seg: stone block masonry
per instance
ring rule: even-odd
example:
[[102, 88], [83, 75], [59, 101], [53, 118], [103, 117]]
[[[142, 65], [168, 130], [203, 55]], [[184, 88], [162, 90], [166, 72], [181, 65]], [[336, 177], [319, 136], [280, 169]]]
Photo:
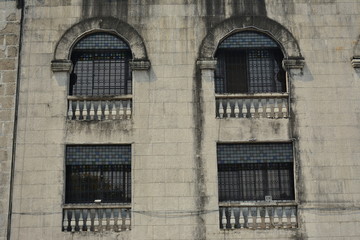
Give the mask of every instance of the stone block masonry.
[[15, 102], [16, 83], [19, 42], [20, 20], [20, 11], [16, 7], [16, 1], [0, 1], [0, 240], [5, 240], [7, 233], [8, 214], [11, 168], [13, 137]]
[[[296, 239], [301, 240], [334, 239], [358, 239], [360, 226], [359, 159], [360, 76], [358, 69], [354, 69], [350, 59], [360, 56], [354, 49], [359, 42], [360, 4], [359, 0], [167, 0], [26, 0], [21, 56], [18, 119], [11, 240], [105, 240], [109, 239], [140, 240]], [[223, 144], [292, 143], [293, 151], [294, 198], [279, 201], [265, 200], [219, 202], [219, 177], [217, 155], [217, 146]], [[263, 33], [280, 45], [284, 58], [280, 64], [286, 69], [283, 78], [287, 83], [286, 93], [267, 94], [215, 94], [214, 78], [217, 61], [214, 57], [220, 42], [230, 35], [249, 29]], [[82, 205], [66, 204], [66, 145], [131, 145], [131, 204], [111, 206], [101, 203]], [[105, 32], [116, 35], [129, 45], [132, 52], [132, 92], [113, 106], [114, 98], [95, 99], [69, 95], [69, 84], [73, 63], [71, 59], [74, 44], [80, 39], [95, 32]], [[6, 240], [7, 214], [15, 98], [19, 51], [19, 12], [15, 7], [15, 1], [0, 1], [0, 240]], [[263, 179], [253, 181], [265, 186]], [[235, 184], [229, 191], [239, 191]]]

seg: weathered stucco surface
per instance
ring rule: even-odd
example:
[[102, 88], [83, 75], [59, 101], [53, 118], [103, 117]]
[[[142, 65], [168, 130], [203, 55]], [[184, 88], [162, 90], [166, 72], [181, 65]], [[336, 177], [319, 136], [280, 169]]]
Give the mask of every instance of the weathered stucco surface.
[[[22, 51], [21, 75], [11, 239], [17, 240], [30, 239], [146, 239], [150, 240], [273, 239], [357, 239], [360, 234], [360, 167], [359, 163], [360, 127], [360, 75], [350, 64], [359, 38], [360, 4], [359, 0], [260, 0], [256, 1], [244, 0], [56, 0], [30, 0], [25, 3], [24, 33]], [[219, 229], [216, 148], [216, 142], [245, 142], [254, 141], [295, 141], [296, 197], [299, 210], [299, 227], [295, 229], [246, 230], [225, 231]], [[212, 69], [200, 69], [196, 63], [199, 58], [208, 58], [224, 36], [242, 27], [259, 27], [267, 31], [283, 44], [284, 56], [304, 58], [306, 63], [303, 69], [290, 70], [288, 76], [291, 105], [290, 119], [216, 119], [213, 74]], [[75, 233], [61, 232], [62, 207], [64, 200], [64, 151], [66, 144], [84, 144], [132, 144], [133, 191], [132, 202], [132, 231], [118, 233]], [[77, 122], [66, 120], [68, 72], [51, 72], [51, 61], [68, 59], [73, 41], [83, 35], [83, 31], [107, 30], [118, 33], [132, 46], [135, 58], [150, 60], [150, 70], [134, 70], [133, 75], [133, 118], [129, 120]], [[0, 124], [12, 124], [14, 92], [10, 89], [15, 83], [16, 55], [11, 57], [14, 63], [0, 64], [0, 104], [9, 103], [5, 114], [1, 113]], [[11, 142], [11, 127], [3, 127], [1, 138], [1, 227], [6, 214]], [[11, 47], [2, 36], [5, 26], [0, 21], [0, 61], [8, 61], [9, 55], [1, 56], [3, 49], [11, 53]], [[16, 12], [9, 22], [15, 32], [18, 28], [18, 12], [13, 8], [5, 11], [7, 17]], [[13, 76], [5, 79], [5, 73]], [[9, 65], [10, 69], [1, 69]]]

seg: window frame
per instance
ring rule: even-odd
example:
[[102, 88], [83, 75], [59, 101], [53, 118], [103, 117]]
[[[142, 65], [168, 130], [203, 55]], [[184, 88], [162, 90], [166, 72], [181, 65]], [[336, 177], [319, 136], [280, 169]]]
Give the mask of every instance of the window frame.
[[[242, 95], [248, 95], [277, 94], [287, 94], [289, 91], [288, 75], [286, 69], [285, 71], [282, 65], [282, 61], [286, 58], [284, 52], [281, 46], [273, 37], [266, 33], [260, 31], [252, 30], [246, 30], [242, 31], [233, 32], [222, 39], [219, 43], [214, 54], [216, 60], [216, 65], [214, 73], [214, 81], [215, 85], [214, 87], [214, 91], [216, 95], [227, 95], [231, 94]], [[248, 64], [249, 62], [249, 54], [248, 52], [254, 50], [260, 50], [267, 51], [273, 55], [271, 59], [275, 61], [279, 70], [277, 74], [281, 74], [279, 79], [284, 78], [280, 81], [279, 81], [274, 77], [273, 81], [277, 86], [276, 82], [280, 82], [279, 84], [282, 84], [281, 91], [253, 91], [255, 92], [250, 91], [250, 83], [249, 72], [250, 72]], [[225, 62], [222, 55], [227, 52], [245, 52], [245, 60], [244, 64], [246, 72], [245, 74], [244, 85], [248, 85], [246, 91], [239, 91], [226, 89], [225, 85], [230, 81], [226, 81], [226, 67], [221, 61]], [[221, 48], [221, 44], [228, 39], [238, 34], [242, 34], [243, 33], [255, 33], [264, 36], [275, 43], [276, 43], [277, 47], [237, 47]], [[222, 78], [224, 79], [222, 84], [224, 85], [223, 89], [219, 91], [218, 82], [217, 78]], [[219, 74], [219, 67], [225, 68], [220, 71], [225, 71], [221, 74]]]
[[[258, 204], [262, 205], [267, 202], [272, 203], [276, 202], [283, 203], [289, 203], [296, 202], [297, 197], [296, 188], [296, 172], [295, 145], [295, 141], [264, 141], [260, 142], [216, 142], [217, 160], [217, 174], [218, 200], [220, 205], [229, 204]], [[291, 144], [292, 156], [292, 161], [287, 163], [292, 165], [290, 169], [286, 169], [290, 172], [289, 181], [290, 189], [292, 192], [291, 199], [276, 199], [270, 198], [266, 199], [266, 194], [264, 199], [255, 199], [239, 200], [241, 199], [235, 200], [225, 200], [221, 199], [220, 187], [219, 170], [218, 147], [220, 145], [242, 145], [247, 144], [253, 145], [260, 144]], [[276, 162], [270, 162], [266, 164], [272, 164]], [[245, 165], [248, 163], [239, 163]], [[235, 179], [235, 181], [239, 181], [239, 179]], [[248, 164], [254, 164], [253, 162]], [[240, 191], [240, 188], [237, 190]]]
[[[64, 165], [65, 169], [64, 174], [65, 181], [64, 182], [64, 205], [68, 206], [75, 205], [86, 205], [99, 203], [107, 205], [131, 205], [132, 201], [133, 183], [133, 166], [132, 162], [133, 156], [132, 144], [66, 144], [65, 147], [65, 158]], [[68, 197], [68, 194], [71, 194], [69, 187], [70, 176], [68, 170], [68, 166], [78, 166], [84, 168], [85, 171], [79, 173], [86, 173], [89, 169], [98, 167], [100, 172], [108, 169], [113, 167], [117, 168], [117, 176], [121, 175], [124, 181], [121, 185], [121, 187], [124, 187], [123, 191], [125, 191], [124, 198], [118, 201], [114, 200], [110, 200], [94, 197], [90, 200], [91, 199], [83, 199], [79, 201], [76, 201]], [[68, 148], [75, 147], [100, 147], [107, 147], [109, 146], [114, 147], [118, 146], [119, 147], [124, 148], [123, 151], [130, 151], [130, 158], [129, 163], [105, 164], [80, 164], [72, 165], [67, 163], [68, 159]], [[92, 176], [96, 177], [100, 177], [100, 185], [104, 184], [104, 179], [106, 176], [96, 174], [94, 170]], [[95, 192], [101, 195], [105, 193], [110, 194], [116, 193], [115, 190], [111, 191], [104, 191], [104, 189], [100, 189]], [[113, 171], [110, 177], [116, 177], [114, 173]], [[81, 196], [81, 193], [76, 193], [80, 196]], [[89, 192], [86, 190], [85, 194]], [[82, 186], [80, 184], [78, 186]], [[90, 167], [83, 167], [88, 166]]]
[[[92, 32], [81, 37], [74, 45], [70, 53], [70, 59], [73, 65], [70, 75], [68, 91], [68, 96], [106, 97], [132, 95], [133, 89], [133, 78], [130, 63], [133, 59], [132, 50], [127, 42], [116, 34], [109, 32], [102, 31], [98, 32]], [[88, 61], [81, 61], [84, 62], [92, 62], [91, 72], [92, 70], [91, 79], [85, 76], [83, 81], [92, 83], [90, 91], [93, 93], [78, 94], [74, 94], [75, 83], [80, 79], [75, 72], [78, 64], [78, 59], [80, 55], [84, 56], [88, 55]], [[111, 81], [111, 73], [105, 74], [102, 79], [104, 83], [109, 79], [109, 85], [107, 89], [109, 93], [98, 94], [94, 94], [94, 89], [96, 89], [100, 92], [103, 87], [97, 89], [94, 84], [95, 80], [95, 66], [102, 66], [105, 72], [107, 65], [109, 70], [113, 64], [117, 64], [116, 69], [121, 67], [121, 71], [120, 75], [115, 75], [114, 81]], [[111, 46], [107, 48], [87, 48], [81, 47], [77, 49], [77, 46], [87, 39], [97, 35], [102, 35], [106, 37], [109, 36], [119, 41], [118, 44], [126, 46], [126, 48], [112, 48]], [[120, 89], [120, 92], [110, 93], [111, 87], [110, 84], [121, 85], [125, 85], [123, 92]], [[105, 59], [106, 55], [112, 54], [113, 56], [108, 56], [109, 59]], [[96, 59], [97, 55], [101, 58], [101, 55], [104, 59]], [[120, 55], [124, 56], [120, 59], [115, 59]], [[98, 77], [101, 74], [99, 69]], [[96, 82], [101, 82], [101, 78], [100, 80]], [[104, 64], [101, 64], [102, 60]], [[118, 66], [124, 64], [124, 66]]]

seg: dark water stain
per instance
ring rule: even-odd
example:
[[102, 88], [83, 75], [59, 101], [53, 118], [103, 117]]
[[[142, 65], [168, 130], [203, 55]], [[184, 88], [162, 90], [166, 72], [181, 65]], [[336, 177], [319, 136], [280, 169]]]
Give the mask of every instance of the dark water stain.
[[129, 0], [82, 0], [82, 8], [81, 15], [83, 19], [87, 18], [96, 17], [102, 17], [107, 16], [105, 17], [111, 16], [116, 17], [123, 20], [127, 20], [128, 16], [129, 2]]
[[231, 0], [227, 5], [225, 0], [201, 0], [202, 4], [201, 7], [205, 8], [205, 13], [204, 13], [206, 28], [209, 29], [215, 26], [216, 24], [229, 17], [244, 16], [266, 16], [267, 14], [265, 0]]
[[233, 16], [266, 16], [267, 14], [265, 3], [265, 0], [255, 0], [257, 1], [251, 0], [233, 0], [231, 5], [233, 10]]

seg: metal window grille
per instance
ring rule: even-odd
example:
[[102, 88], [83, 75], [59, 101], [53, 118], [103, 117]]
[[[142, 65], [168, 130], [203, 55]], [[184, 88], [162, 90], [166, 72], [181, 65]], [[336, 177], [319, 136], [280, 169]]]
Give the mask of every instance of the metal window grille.
[[131, 59], [131, 52], [127, 44], [118, 38], [112, 35], [104, 33], [97, 33], [86, 37], [77, 43], [74, 48], [72, 55], [72, 59], [74, 66], [74, 70], [71, 75], [69, 93], [71, 95], [98, 96], [132, 94], [132, 76], [129, 64], [129, 60]]
[[100, 199], [104, 203], [131, 203], [131, 145], [70, 145], [66, 147], [66, 184], [65, 203], [92, 203], [96, 200]]
[[294, 194], [293, 156], [291, 143], [258, 143], [254, 144], [218, 144], [217, 148], [218, 168], [219, 202], [230, 201], [264, 201], [266, 196], [271, 196], [273, 200], [294, 200]]
[[231, 36], [223, 41], [219, 46], [216, 56], [218, 62], [215, 74], [215, 92], [220, 94], [225, 93], [255, 93], [278, 92], [286, 92], [285, 77], [285, 73], [281, 66], [283, 56], [279, 47], [275, 41], [263, 34], [251, 32], [242, 32]]

